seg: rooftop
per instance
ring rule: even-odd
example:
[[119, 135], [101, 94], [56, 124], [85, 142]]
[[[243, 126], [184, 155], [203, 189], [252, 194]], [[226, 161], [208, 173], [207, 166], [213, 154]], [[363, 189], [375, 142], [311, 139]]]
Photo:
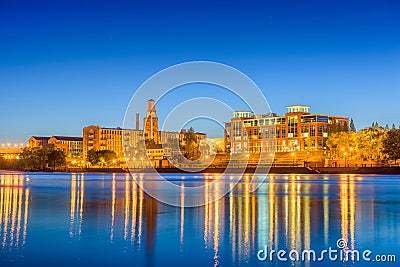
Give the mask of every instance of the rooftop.
[[78, 137], [64, 136], [52, 136], [58, 140], [67, 141], [83, 141], [83, 138], [82, 137]]
[[295, 104], [297, 105], [291, 105], [284, 107], [287, 108], [301, 107], [306, 108], [311, 108], [311, 106], [299, 104]]
[[37, 136], [33, 136], [30, 138], [33, 138], [37, 140], [43, 141], [47, 141], [51, 138], [50, 137], [38, 136]]

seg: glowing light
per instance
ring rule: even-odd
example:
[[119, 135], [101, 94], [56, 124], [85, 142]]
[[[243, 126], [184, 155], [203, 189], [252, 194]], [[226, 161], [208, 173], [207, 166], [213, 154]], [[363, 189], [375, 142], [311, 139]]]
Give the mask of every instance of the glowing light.
[[23, 187], [24, 183], [24, 177], [19, 175], [1, 175], [0, 180], [2, 185], [10, 185], [10, 187], [4, 187], [0, 188], [0, 225], [2, 225], [0, 236], [2, 241], [1, 244], [2, 249], [13, 249], [25, 244], [27, 231], [29, 196], [29, 189]]

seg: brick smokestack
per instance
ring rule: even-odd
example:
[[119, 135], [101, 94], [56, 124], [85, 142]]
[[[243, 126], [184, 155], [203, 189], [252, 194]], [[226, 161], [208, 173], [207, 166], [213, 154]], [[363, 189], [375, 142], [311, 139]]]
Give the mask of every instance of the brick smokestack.
[[139, 130], [139, 117], [140, 117], [139, 113], [136, 113], [136, 130]]

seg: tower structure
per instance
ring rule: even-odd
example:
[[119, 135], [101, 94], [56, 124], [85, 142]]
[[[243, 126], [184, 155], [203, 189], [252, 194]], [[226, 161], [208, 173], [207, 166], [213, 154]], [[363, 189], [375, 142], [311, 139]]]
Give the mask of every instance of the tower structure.
[[156, 111], [156, 105], [155, 100], [151, 99], [147, 101], [146, 116], [144, 119], [144, 128], [143, 126], [145, 140], [152, 140], [157, 144], [158, 144], [160, 140], [160, 136], [158, 128], [158, 119]]

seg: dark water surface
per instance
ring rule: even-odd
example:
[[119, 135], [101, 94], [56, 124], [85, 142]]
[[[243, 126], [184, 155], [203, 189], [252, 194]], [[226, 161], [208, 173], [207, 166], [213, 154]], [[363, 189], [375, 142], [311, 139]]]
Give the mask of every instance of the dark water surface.
[[[400, 176], [320, 175], [272, 175], [256, 192], [252, 193], [249, 177], [243, 179], [233, 191], [220, 200], [204, 206], [195, 208], [172, 207], [158, 202], [144, 194], [131, 176], [123, 174], [82, 174], [12, 173], [2, 172], [0, 176], [0, 266], [400, 266]], [[350, 260], [346, 262], [330, 261], [326, 255], [325, 262], [281, 262], [276, 258], [262, 262], [257, 257], [257, 252], [266, 247], [270, 250], [311, 250], [319, 252], [330, 247], [336, 250], [338, 238], [347, 243], [345, 250], [372, 251], [370, 258], [374, 260], [376, 255], [396, 255], [397, 263], [384, 263]], [[228, 177], [217, 175], [180, 175], [168, 174], [168, 178], [186, 186], [211, 181], [225, 185], [229, 183]], [[147, 175], [134, 177], [140, 183], [146, 183]], [[163, 182], [155, 180], [155, 184]]]

